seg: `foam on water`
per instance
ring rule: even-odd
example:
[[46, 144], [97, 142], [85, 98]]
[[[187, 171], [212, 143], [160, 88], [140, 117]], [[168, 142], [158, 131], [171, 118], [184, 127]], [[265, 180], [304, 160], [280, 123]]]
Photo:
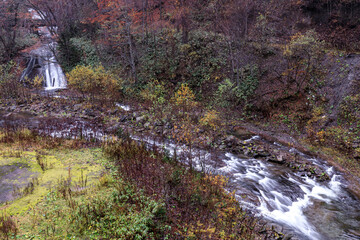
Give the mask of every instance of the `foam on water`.
[[60, 66], [57, 62], [55, 58], [55, 56], [51, 56], [45, 63], [44, 69], [45, 73], [45, 77], [46, 85], [45, 90], [49, 90], [60, 89], [66, 88], [67, 85], [65, 76]]
[[131, 107], [130, 109], [130, 106], [121, 104], [119, 103], [115, 103], [116, 106], [123, 109], [125, 111], [130, 111]]

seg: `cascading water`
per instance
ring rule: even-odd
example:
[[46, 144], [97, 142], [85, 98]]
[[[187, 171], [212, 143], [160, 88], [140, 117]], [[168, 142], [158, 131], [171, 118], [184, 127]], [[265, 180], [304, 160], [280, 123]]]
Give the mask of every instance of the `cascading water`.
[[[351, 240], [360, 239], [360, 201], [348, 191], [346, 180], [337, 172], [323, 161], [306, 155], [292, 148], [288, 148], [277, 143], [269, 143], [257, 136], [251, 138], [243, 142], [258, 144], [271, 144], [272, 149], [279, 149], [300, 155], [323, 170], [329, 175], [331, 180], [321, 182], [279, 164], [235, 154], [216, 152], [210, 152], [193, 148], [191, 149], [184, 145], [177, 145], [169, 141], [164, 143], [155, 141], [151, 138], [132, 136], [134, 140], [147, 143], [150, 147], [154, 145], [166, 150], [172, 155], [176, 154], [178, 158], [200, 171], [223, 174], [229, 177], [232, 188], [235, 192], [237, 198], [243, 207], [255, 214], [284, 227], [284, 233], [294, 233], [295, 239], [314, 240]], [[28, 127], [30, 122], [34, 122], [34, 128], [39, 128], [39, 124], [44, 124], [45, 128], [40, 133], [56, 137], [70, 138], [91, 136], [100, 140], [106, 139], [108, 135], [100, 131], [98, 122], [89, 125], [86, 121], [70, 119], [67, 123], [62, 119], [57, 122], [52, 118], [52, 123], [37, 119], [29, 120], [33, 117], [27, 116], [24, 120]], [[12, 119], [11, 124], [17, 123]]]
[[[30, 59], [28, 62], [27, 67], [21, 77], [21, 81], [24, 81], [25, 78], [32, 79], [37, 75], [44, 78], [44, 82], [45, 90], [53, 90], [66, 88], [67, 85], [66, 78], [60, 66], [57, 61], [54, 53], [54, 49], [56, 49], [56, 42], [53, 38], [49, 29], [46, 25], [45, 27], [39, 27], [38, 32], [41, 37], [41, 43], [42, 43], [40, 47], [30, 52]], [[35, 11], [30, 9], [29, 11], [32, 13], [32, 18], [36, 20], [41, 20], [42, 18]], [[53, 29], [57, 28], [52, 27]]]
[[[199, 170], [212, 171], [229, 176], [231, 183], [235, 187], [238, 199], [242, 202], [243, 206], [273, 222], [281, 224], [287, 232], [294, 232], [299, 239], [313, 240], [342, 239], [360, 239], [360, 202], [347, 189], [345, 179], [333, 169], [320, 160], [312, 158], [301, 153], [297, 152], [308, 160], [324, 169], [331, 178], [329, 182], [320, 182], [292, 171], [281, 165], [247, 157], [227, 153], [221, 156], [222, 166], [218, 166], [215, 162], [205, 161], [211, 159], [211, 154], [205, 151], [192, 149], [192, 153], [184, 158]], [[48, 28], [39, 28], [40, 35], [51, 42], [33, 51], [28, 66], [23, 75], [28, 77], [39, 64], [42, 73], [46, 80], [46, 89], [66, 88], [66, 79], [51, 50], [55, 46]], [[177, 154], [186, 153], [188, 150], [186, 146], [177, 146], [171, 143], [161, 143], [134, 137], [134, 139], [156, 145], [167, 150], [172, 153], [176, 150]], [[297, 150], [284, 147], [274, 142], [274, 148], [281, 148], [292, 153]], [[260, 137], [255, 136], [245, 142], [263, 141]], [[50, 134], [56, 136], [60, 134], [57, 130], [53, 132], [57, 134]]]
[[[320, 160], [309, 157], [294, 149], [287, 148], [275, 142], [274, 147], [285, 149], [290, 152], [296, 152], [326, 171], [331, 178], [329, 182], [319, 182], [314, 179], [299, 174], [281, 165], [252, 158], [243, 157], [228, 153], [220, 157], [223, 166], [219, 167], [211, 158], [211, 154], [205, 151], [192, 149], [192, 155], [184, 157], [186, 162], [191, 161], [197, 170], [211, 171], [229, 176], [231, 184], [236, 190], [237, 197], [244, 207], [274, 223], [281, 224], [286, 232], [293, 232], [298, 239], [313, 240], [344, 239], [360, 239], [360, 202], [347, 189], [345, 179], [332, 168]], [[176, 151], [178, 156], [189, 150], [184, 146], [177, 146], [171, 143], [161, 143], [151, 140], [134, 137], [135, 140], [144, 141], [150, 145], [154, 144], [172, 153]], [[246, 142], [265, 141], [256, 135]]]

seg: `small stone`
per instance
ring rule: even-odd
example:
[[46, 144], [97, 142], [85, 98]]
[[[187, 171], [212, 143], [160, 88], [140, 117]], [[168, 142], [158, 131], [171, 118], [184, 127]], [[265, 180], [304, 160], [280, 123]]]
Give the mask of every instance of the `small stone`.
[[120, 118], [120, 122], [126, 122], [127, 120], [127, 116], [123, 116]]
[[85, 110], [84, 114], [85, 114], [90, 117], [95, 117], [96, 116], [95, 112], [89, 109], [88, 109], [86, 110]]
[[137, 132], [141, 132], [145, 131], [145, 128], [141, 128], [137, 129]]
[[281, 154], [277, 155], [275, 156], [277, 157], [272, 157], [268, 158], [268, 161], [271, 162], [279, 164], [284, 164], [286, 162], [284, 154], [279, 153]]
[[136, 122], [141, 122], [145, 121], [145, 116], [139, 116], [141, 117], [136, 117]]
[[219, 148], [222, 150], [226, 149], [226, 145], [222, 144], [221, 144]]
[[231, 135], [227, 137], [225, 141], [227, 142], [231, 142], [236, 141], [236, 137], [232, 135]]

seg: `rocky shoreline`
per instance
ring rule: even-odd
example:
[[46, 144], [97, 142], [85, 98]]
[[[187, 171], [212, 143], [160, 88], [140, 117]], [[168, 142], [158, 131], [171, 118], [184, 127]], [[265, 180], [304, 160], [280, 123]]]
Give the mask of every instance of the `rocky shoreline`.
[[[20, 126], [22, 124], [32, 129], [36, 129], [39, 124], [45, 119], [67, 120], [68, 122], [77, 121], [85, 121], [90, 122], [98, 128], [103, 130], [105, 134], [118, 134], [120, 129], [123, 132], [129, 132], [140, 135], [150, 135], [162, 138], [170, 136], [178, 131], [171, 120], [165, 122], [155, 121], [151, 121], [147, 115], [147, 111], [135, 106], [124, 109], [124, 106], [119, 104], [109, 107], [92, 106], [88, 107], [85, 102], [81, 103], [68, 100], [50, 97], [40, 97], [36, 99], [28, 102], [4, 104], [0, 106], [0, 123], [6, 121], [15, 123], [15, 118]], [[248, 158], [253, 158], [278, 164], [298, 173], [302, 176], [314, 177], [321, 181], [329, 181], [329, 177], [325, 171], [313, 163], [309, 161], [295, 150], [295, 148], [306, 154], [316, 157], [291, 136], [283, 135], [279, 138], [276, 133], [268, 131], [262, 130], [248, 123], [239, 123], [238, 125], [226, 126], [226, 134], [217, 136], [210, 146], [196, 145], [193, 146], [202, 149], [210, 147], [222, 152], [230, 152]], [[266, 223], [266, 229], [273, 229], [280, 234], [278, 239], [283, 239], [283, 228], [279, 225], [272, 223]], [[197, 137], [201, 139], [207, 130], [200, 130]], [[287, 232], [286, 236], [291, 236], [292, 232]], [[331, 162], [321, 155], [321, 158]], [[292, 147], [295, 151], [288, 151]], [[251, 138], [253, 141], [246, 141]], [[354, 192], [354, 188], [349, 188]]]
[[[17, 115], [24, 119], [31, 118], [35, 120], [26, 122], [31, 126], [37, 118], [59, 118], [74, 119], [97, 122], [108, 133], [115, 133], [119, 130], [137, 133], [145, 135], [154, 135], [167, 138], [175, 133], [176, 134], [179, 130], [174, 128], [175, 123], [170, 120], [166, 122], [157, 121], [153, 122], [147, 117], [146, 111], [133, 108], [127, 111], [118, 106], [105, 108], [99, 106], [87, 108], [85, 103], [70, 104], [66, 99], [48, 98], [38, 98], [30, 102], [11, 103], [7, 105], [1, 105], [0, 109], [3, 113], [2, 118], [12, 119]], [[238, 126], [226, 126], [226, 134], [219, 136], [213, 141], [209, 145], [218, 150], [225, 152], [229, 152], [251, 158], [259, 159], [282, 165], [291, 169], [295, 172], [300, 172], [302, 176], [315, 177], [322, 182], [330, 179], [324, 171], [314, 164], [308, 161], [298, 153], [280, 149], [275, 147], [273, 143], [281, 144], [285, 146], [290, 146], [308, 154], [311, 153], [301, 146], [294, 138], [287, 136], [280, 139], [273, 135], [273, 133], [257, 129], [247, 123], [242, 123]], [[264, 141], [245, 141], [255, 135], [260, 136]], [[206, 130], [202, 130], [197, 133], [197, 138], [202, 139]], [[200, 145], [195, 144], [195, 147], [204, 148], [210, 147], [198, 144]]]

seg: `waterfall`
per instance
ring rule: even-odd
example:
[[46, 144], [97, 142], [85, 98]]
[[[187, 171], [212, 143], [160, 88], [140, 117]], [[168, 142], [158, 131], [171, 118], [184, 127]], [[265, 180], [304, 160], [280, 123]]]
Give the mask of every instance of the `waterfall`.
[[66, 79], [64, 74], [61, 68], [57, 62], [54, 56], [49, 56], [45, 61], [45, 63], [43, 67], [44, 68], [45, 82], [46, 86], [45, 89], [48, 90], [59, 89], [66, 88]]
[[[48, 27], [39, 27], [38, 32], [41, 38], [41, 43], [42, 43], [40, 47], [30, 52], [30, 58], [20, 80], [24, 82], [25, 78], [32, 79], [37, 75], [44, 78], [44, 82], [45, 90], [50, 90], [63, 89], [67, 87], [67, 83], [65, 75], [61, 67], [57, 61], [53, 50], [56, 49], [57, 44], [50, 32]], [[30, 9], [28, 11], [32, 13], [33, 19], [37, 20], [42, 19], [34, 10]], [[50, 26], [51, 28], [56, 29], [54, 26]]]

